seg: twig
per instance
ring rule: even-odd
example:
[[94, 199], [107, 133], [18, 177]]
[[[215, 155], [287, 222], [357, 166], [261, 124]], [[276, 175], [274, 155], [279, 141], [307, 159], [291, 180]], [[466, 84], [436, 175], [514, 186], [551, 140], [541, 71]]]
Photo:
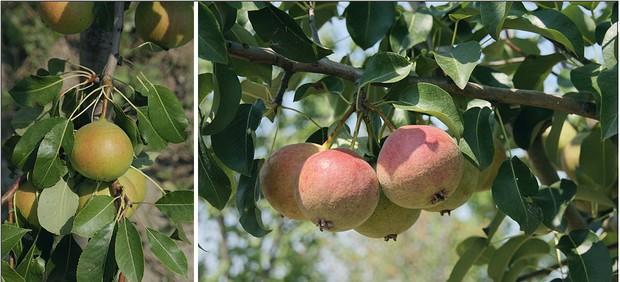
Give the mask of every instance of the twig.
[[344, 125], [346, 121], [355, 111], [355, 106], [351, 106], [347, 111], [340, 120], [336, 127], [332, 133], [324, 143], [322, 148], [329, 149], [334, 141], [334, 140], [338, 134], [338, 133]]
[[[112, 48], [110, 54], [108, 55], [107, 62], [104, 68], [104, 71], [102, 75], [102, 79], [105, 93], [104, 95], [109, 98], [113, 89], [113, 75], [118, 64], [120, 55], [119, 52], [121, 35], [123, 30], [124, 14], [124, 2], [114, 2], [114, 17], [112, 39], [111, 38]], [[104, 99], [103, 101], [101, 117], [106, 117], [108, 108], [108, 99]]]
[[[1, 200], [1, 204], [3, 205], [7, 204], [12, 207], [12, 199], [14, 194], [19, 187], [19, 185], [23, 177], [24, 176], [20, 176], [12, 183], [8, 191], [7, 191], [2, 195]], [[9, 208], [9, 216], [11, 212], [12, 214], [12, 208]]]
[[386, 125], [391, 131], [395, 131], [397, 129], [395, 125], [392, 122], [383, 112], [376, 108], [370, 105], [366, 105], [370, 110], [378, 114], [384, 122]]
[[[426, 82], [439, 86], [453, 96], [459, 96], [482, 99], [493, 102], [531, 106], [580, 115], [599, 120], [595, 104], [590, 102], [582, 102], [572, 98], [553, 95], [534, 90], [512, 89], [495, 87], [469, 82], [464, 89], [460, 89], [451, 81], [446, 78], [424, 78], [409, 76], [408, 83]], [[286, 71], [319, 73], [338, 77], [352, 81], [357, 81], [362, 75], [363, 71], [351, 66], [334, 62], [326, 58], [322, 59], [315, 63], [302, 63], [291, 60], [279, 54], [268, 48], [250, 47], [234, 42], [228, 42], [228, 48], [229, 54], [234, 57], [261, 64], [268, 64], [283, 67]], [[375, 84], [382, 86], [387, 86], [391, 84]]]
[[285, 71], [284, 75], [282, 78], [280, 86], [277, 94], [273, 102], [276, 106], [275, 106], [277, 111], [277, 107], [281, 106], [281, 105], [283, 101], [283, 97], [285, 92], [288, 87], [288, 84], [290, 79], [294, 73], [295, 72]]

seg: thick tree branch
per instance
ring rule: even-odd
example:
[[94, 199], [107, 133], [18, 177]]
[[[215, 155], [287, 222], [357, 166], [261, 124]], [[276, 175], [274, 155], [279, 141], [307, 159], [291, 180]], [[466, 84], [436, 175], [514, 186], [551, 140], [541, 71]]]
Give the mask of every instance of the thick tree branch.
[[124, 17], [124, 2], [114, 2], [114, 12], [113, 31], [111, 39], [111, 50], [107, 57], [107, 61], [102, 75], [102, 79], [106, 98], [103, 102], [102, 116], [105, 117], [108, 107], [108, 98], [112, 99], [110, 97], [113, 87], [113, 75], [119, 62], [120, 52], [120, 40], [123, 29]]
[[[425, 82], [434, 84], [444, 89], [453, 96], [461, 96], [508, 104], [516, 104], [544, 108], [556, 111], [575, 114], [594, 119], [598, 119], [595, 104], [587, 102], [581, 102], [571, 98], [556, 96], [539, 91], [518, 89], [511, 89], [488, 86], [469, 82], [463, 91], [447, 78], [422, 78], [410, 76], [408, 79], [410, 83]], [[347, 65], [334, 62], [326, 58], [322, 59], [315, 63], [302, 63], [291, 60], [279, 54], [268, 48], [249, 47], [235, 42], [228, 42], [228, 50], [231, 56], [257, 63], [275, 65], [281, 67], [287, 71], [320, 73], [339, 77], [354, 82], [362, 76], [362, 70]]]

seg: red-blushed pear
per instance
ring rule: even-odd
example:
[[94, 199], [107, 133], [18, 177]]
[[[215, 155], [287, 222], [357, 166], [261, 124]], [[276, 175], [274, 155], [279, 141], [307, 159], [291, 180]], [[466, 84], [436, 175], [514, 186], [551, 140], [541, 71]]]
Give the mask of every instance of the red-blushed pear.
[[463, 157], [455, 141], [444, 131], [435, 127], [423, 125], [407, 125], [397, 129], [387, 138], [379, 154], [377, 162], [377, 176], [383, 190], [388, 199], [402, 207], [413, 209], [427, 208], [438, 204], [449, 197], [458, 187], [463, 171]]
[[299, 176], [304, 163], [309, 157], [322, 150], [322, 146], [311, 143], [299, 143], [285, 146], [274, 153], [266, 160], [261, 169], [260, 176], [260, 183], [263, 194], [272, 207], [283, 216], [291, 219], [302, 220], [306, 219], [299, 207], [295, 199], [298, 187]]
[[302, 168], [299, 179], [299, 188], [296, 198], [297, 202], [305, 217], [319, 226], [322, 231], [326, 230], [335, 232], [349, 230], [359, 226], [370, 217], [377, 206], [379, 199], [380, 190], [376, 175], [371, 166], [354, 152], [347, 149], [332, 149], [317, 153], [308, 158]]
[[480, 172], [476, 166], [466, 159], [463, 163], [463, 175], [460, 182], [458, 187], [454, 193], [449, 196], [446, 200], [432, 207], [423, 209], [432, 212], [439, 212], [443, 215], [444, 213], [448, 213], [453, 210], [459, 207], [468, 201], [473, 193], [474, 193], [478, 186], [478, 181]]
[[110, 122], [103, 118], [88, 124], [82, 127], [75, 133], [73, 149], [70, 155], [70, 161], [74, 168], [82, 175], [90, 179], [98, 181], [112, 181], [116, 179], [127, 172], [132, 162], [134, 153], [131, 141], [125, 132], [118, 126]]
[[39, 12], [42, 19], [52, 30], [64, 34], [72, 34], [79, 33], [87, 29], [92, 23], [94, 19], [93, 2], [65, 1], [48, 1], [39, 3]]
[[14, 196], [15, 206], [22, 216], [33, 226], [39, 228], [40, 226], [38, 219], [37, 213], [38, 199], [38, 192], [36, 188], [30, 183], [26, 181], [23, 181], [15, 192]]
[[192, 2], [165, 2], [161, 1], [149, 2], [144, 1], [139, 3], [136, 9], [135, 20], [136, 30], [143, 40], [154, 43], [165, 49], [175, 48], [183, 45], [190, 41], [193, 37], [193, 6]]
[[420, 210], [416, 209], [407, 209], [392, 203], [382, 192], [380, 198], [378, 205], [371, 216], [361, 225], [355, 228], [355, 231], [367, 237], [374, 238], [384, 238], [385, 241], [392, 239], [396, 242], [397, 235], [409, 229], [417, 220], [420, 214]]

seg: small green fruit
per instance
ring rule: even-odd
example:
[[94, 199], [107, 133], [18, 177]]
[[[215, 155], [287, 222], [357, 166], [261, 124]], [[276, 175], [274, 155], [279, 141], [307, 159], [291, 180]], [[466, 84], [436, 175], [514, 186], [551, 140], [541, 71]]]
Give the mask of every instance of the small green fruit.
[[183, 45], [190, 41], [193, 37], [193, 6], [192, 2], [140, 2], [137, 7], [135, 17], [135, 25], [138, 33], [143, 40], [154, 43], [165, 49], [175, 48]]
[[378, 205], [371, 216], [361, 225], [355, 228], [354, 230], [365, 236], [372, 238], [384, 238], [386, 242], [390, 239], [396, 240], [397, 235], [409, 229], [417, 220], [420, 214], [420, 210], [416, 209], [407, 209], [399, 206], [393, 203], [382, 193], [381, 194]]
[[455, 192], [451, 195], [444, 201], [435, 206], [428, 208], [423, 209], [425, 210], [435, 212], [448, 213], [453, 210], [467, 202], [478, 187], [478, 181], [480, 172], [476, 166], [466, 159], [463, 163], [464, 165], [463, 172], [464, 170], [463, 176], [459, 185]]
[[93, 2], [63, 1], [52, 1], [48, 2], [40, 2], [40, 15], [43, 21], [54, 31], [64, 34], [72, 34], [79, 33], [87, 29], [92, 23], [94, 19], [94, 14], [93, 10], [94, 4]]

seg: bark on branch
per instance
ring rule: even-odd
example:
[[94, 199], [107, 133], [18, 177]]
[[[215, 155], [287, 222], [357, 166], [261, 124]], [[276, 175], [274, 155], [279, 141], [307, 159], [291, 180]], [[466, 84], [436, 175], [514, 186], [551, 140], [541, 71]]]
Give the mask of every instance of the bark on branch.
[[[446, 78], [422, 78], [409, 76], [408, 80], [412, 83], [421, 82], [426, 82], [434, 84], [444, 89], [453, 96], [461, 96], [508, 104], [516, 104], [544, 108], [556, 111], [575, 114], [590, 118], [598, 119], [595, 103], [577, 101], [575, 99], [548, 94], [540, 91], [517, 89], [511, 89], [488, 86], [470, 82], [462, 91], [453, 82]], [[305, 72], [318, 73], [335, 76], [351, 81], [355, 81], [361, 77], [363, 71], [348, 65], [337, 63], [325, 58], [315, 63], [302, 63], [291, 60], [275, 52], [269, 48], [252, 47], [234, 42], [228, 42], [228, 51], [231, 56], [256, 63], [274, 65], [292, 72]]]

